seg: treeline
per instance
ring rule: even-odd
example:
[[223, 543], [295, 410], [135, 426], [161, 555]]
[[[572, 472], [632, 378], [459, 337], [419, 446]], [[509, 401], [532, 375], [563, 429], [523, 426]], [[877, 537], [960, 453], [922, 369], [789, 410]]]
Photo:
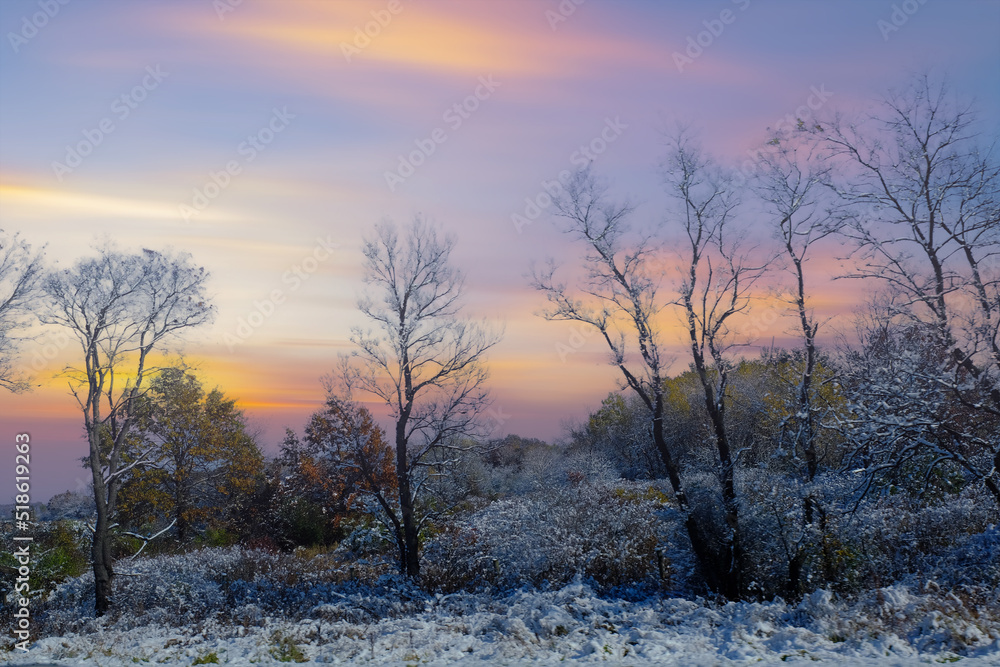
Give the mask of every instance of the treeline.
[[[739, 449], [733, 478], [741, 500], [745, 576], [751, 581], [741, 597], [796, 599], [820, 587], [847, 595], [898, 582], [995, 590], [1000, 581], [1000, 535], [996, 528], [996, 508], [983, 484], [957, 461], [939, 461], [928, 450], [878, 464], [876, 474], [860, 460], [867, 427], [857, 423], [854, 405], [869, 398], [870, 367], [857, 366], [857, 359], [920, 353], [927, 341], [902, 330], [890, 349], [882, 336], [871, 337], [855, 348], [817, 359], [815, 407], [821, 414], [816, 445], [816, 471], [810, 480], [802, 454], [788, 444], [803, 355], [778, 349], [734, 364], [729, 383], [727, 429]], [[687, 515], [680, 512], [646, 422], [647, 408], [635, 394], [615, 391], [559, 445], [514, 436], [467, 443], [446, 467], [431, 470], [414, 511], [424, 518], [419, 538], [423, 586], [443, 591], [565, 583], [581, 573], [603, 591], [710, 593], [686, 534]], [[114, 558], [127, 558], [144, 548], [146, 536], [159, 534], [144, 550], [147, 555], [235, 545], [271, 551], [329, 553], [337, 567], [373, 576], [401, 570], [396, 530], [380, 503], [398, 504], [393, 458], [384, 433], [365, 408], [334, 394], [297, 432], [288, 431], [277, 456], [264, 457], [231, 399], [217, 389], [206, 393], [193, 373], [171, 367], [151, 384], [136, 440], [159, 452], [156, 465], [133, 473], [120, 490], [119, 527], [114, 534]], [[666, 433], [692, 492], [696, 520], [708, 526], [724, 521], [715, 459], [709, 446], [713, 436], [696, 371], [690, 370], [664, 381]], [[80, 524], [57, 522], [39, 536], [51, 560], [37, 574], [41, 588], [82, 571], [87, 561]], [[1000, 428], [997, 420], [968, 420], [968, 409], [955, 398], [938, 406], [956, 422], [941, 425], [987, 440]], [[969, 447], [962, 452], [972, 462], [985, 463], [988, 453]], [[79, 501], [65, 496], [55, 503], [81, 515]], [[202, 418], [211, 405], [222, 407], [212, 420]], [[901, 420], [904, 415], [883, 409], [881, 418]]]
[[[668, 198], [666, 219], [646, 227], [636, 224], [634, 205], [611, 197], [608, 186], [588, 170], [578, 173], [553, 202], [563, 230], [583, 251], [583, 278], [567, 283], [552, 262], [534, 271], [533, 283], [548, 299], [547, 319], [576, 322], [600, 333], [627, 390], [632, 419], [652, 441], [640, 456], [656, 461], [679, 507], [698, 572], [709, 589], [732, 600], [754, 594], [762, 585], [759, 571], [761, 525], [784, 566], [767, 591], [795, 595], [814, 578], [808, 570], [819, 548], [825, 582], [837, 575], [825, 532], [831, 516], [853, 511], [868, 494], [904, 489], [925, 498], [948, 484], [985, 492], [994, 518], [1000, 508], [1000, 347], [997, 342], [1000, 325], [1000, 168], [987, 137], [977, 134], [974, 113], [926, 75], [887, 95], [875, 111], [850, 118], [808, 119], [774, 135], [758, 152], [750, 180], [714, 162], [685, 127], [669, 134], [661, 171]], [[824, 322], [812, 309], [813, 258], [825, 242], [843, 245], [845, 270], [834, 278], [863, 280], [872, 301], [860, 309], [853, 343], [835, 354], [818, 346]], [[757, 406], [746, 408], [748, 363], [734, 353], [756, 333], [748, 314], [773, 291], [777, 274], [788, 278], [781, 297], [802, 345], [772, 370], [749, 373], [764, 387]], [[692, 371], [671, 381], [665, 319], [670, 313], [679, 319]], [[776, 244], [750, 243], [748, 229], [769, 229]], [[830, 497], [830, 472], [845, 489]], [[763, 410], [767, 400], [780, 404], [780, 410]], [[760, 524], [767, 507], [774, 519]]]
[[[389, 562], [411, 580], [442, 589], [557, 580], [583, 573], [608, 586], [668, 585], [734, 600], [776, 595], [794, 598], [822, 586], [846, 591], [922, 575], [970, 585], [997, 585], [996, 524], [1000, 504], [1000, 165], [969, 108], [925, 75], [889, 95], [870, 114], [805, 120], [772, 136], [758, 152], [749, 178], [715, 162], [684, 127], [668, 135], [661, 170], [668, 198], [665, 215], [646, 223], [590, 169], [577, 172], [553, 196], [554, 219], [581, 252], [575, 280], [566, 280], [553, 261], [534, 269], [531, 284], [547, 298], [546, 318], [585, 327], [604, 343], [623, 384], [563, 446], [488, 437], [486, 356], [501, 337], [497, 326], [463, 316], [464, 276], [450, 262], [455, 239], [419, 217], [406, 227], [378, 224], [363, 245], [365, 291], [357, 306], [368, 326], [352, 328], [353, 351], [325, 379], [327, 402], [298, 433], [289, 432], [276, 459], [266, 462], [234, 401], [181, 369], [155, 366], [164, 345], [215, 315], [206, 293], [207, 274], [186, 255], [148, 250], [127, 254], [108, 244], [67, 270], [46, 273], [16, 237], [3, 266], [14, 266], [8, 322], [24, 320], [28, 294], [39, 297], [38, 320], [71, 331], [85, 351], [80, 366], [66, 371], [85, 422], [95, 503], [91, 553], [97, 614], [109, 610], [116, 559], [147, 544], [239, 543], [283, 549], [326, 544], [360, 563]], [[814, 262], [825, 243], [846, 249], [838, 280], [861, 280], [870, 295], [838, 346], [821, 346], [834, 332], [813, 306]], [[738, 353], [760, 333], [753, 311], [764, 302], [789, 314], [799, 345], [751, 359]], [[382, 403], [390, 417], [383, 431], [358, 399]], [[690, 370], [678, 374], [671, 353], [681, 341]], [[750, 243], [749, 229], [767, 229], [772, 241]], [[7, 387], [21, 389], [24, 380], [8, 373]], [[667, 333], [680, 321], [680, 341]]]

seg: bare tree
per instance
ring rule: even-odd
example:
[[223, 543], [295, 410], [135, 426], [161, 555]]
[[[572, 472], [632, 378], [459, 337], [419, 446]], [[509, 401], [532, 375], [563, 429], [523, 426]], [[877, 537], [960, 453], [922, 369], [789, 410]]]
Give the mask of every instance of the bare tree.
[[[820, 146], [806, 131], [792, 130], [775, 134], [758, 156], [761, 168], [753, 183], [753, 188], [764, 207], [783, 249], [794, 284], [789, 301], [796, 314], [798, 327], [803, 343], [802, 368], [789, 416], [782, 421], [779, 441], [789, 440], [796, 458], [801, 455], [805, 462], [805, 482], [812, 483], [818, 474], [820, 455], [817, 446], [817, 406], [814, 399], [814, 382], [818, 358], [817, 337], [820, 326], [809, 304], [806, 283], [805, 263], [816, 243], [837, 231], [837, 220], [828, 197], [828, 184], [832, 167], [822, 156]], [[814, 493], [807, 491], [803, 504], [803, 526], [793, 548], [789, 548], [787, 591], [791, 597], [799, 593], [802, 570], [809, 553], [809, 539], [815, 514], [823, 515]]]
[[30, 323], [32, 311], [40, 294], [40, 285], [42, 274], [42, 251], [32, 253], [31, 246], [17, 234], [10, 236], [0, 229], [0, 387], [16, 393], [29, 389], [28, 379], [14, 369], [19, 340], [15, 332], [27, 328]]
[[759, 154], [761, 169], [753, 185], [757, 195], [763, 202], [773, 228], [783, 248], [794, 285], [790, 301], [798, 320], [798, 328], [803, 341], [804, 361], [796, 395], [793, 417], [783, 427], [792, 432], [792, 440], [796, 453], [801, 452], [806, 463], [808, 481], [813, 481], [818, 471], [819, 456], [816, 447], [816, 429], [813, 399], [813, 381], [818, 358], [817, 337], [820, 325], [808, 303], [805, 263], [814, 245], [836, 231], [837, 223], [825, 198], [831, 166], [823, 161], [816, 143], [787, 132], [776, 136], [769, 142], [769, 147]]
[[[621, 371], [625, 383], [642, 401], [649, 413], [651, 436], [682, 510], [687, 510], [688, 502], [681, 480], [679, 463], [667, 444], [664, 432], [664, 384], [667, 368], [672, 360], [662, 354], [657, 318], [661, 315], [666, 305], [659, 293], [658, 281], [649, 264], [654, 252], [650, 238], [630, 239], [629, 215], [635, 210], [630, 203], [615, 203], [608, 199], [606, 186], [600, 183], [588, 169], [576, 172], [566, 187], [566, 195], [554, 201], [557, 215], [567, 222], [563, 231], [586, 245], [584, 261], [587, 274], [577, 291], [556, 280], [557, 265], [550, 261], [546, 267], [533, 269], [532, 282], [534, 287], [545, 294], [551, 306], [541, 314], [548, 320], [580, 322], [597, 329], [611, 352], [611, 363]], [[589, 300], [576, 296], [578, 291]]]
[[877, 112], [856, 123], [835, 122], [822, 134], [828, 145], [846, 164], [842, 177], [835, 185], [840, 195], [855, 207], [842, 231], [856, 242], [858, 263], [854, 277], [880, 279], [902, 296], [900, 313], [916, 321], [930, 321], [936, 329], [939, 345], [951, 360], [952, 379], [938, 378], [956, 392], [961, 393], [960, 372], [971, 374], [990, 397], [992, 412], [1000, 411], [1000, 341], [1000, 265], [1000, 167], [990, 146], [976, 130], [973, 107], [954, 100], [945, 84], [936, 84], [925, 74], [900, 91], [887, 94]]
[[[604, 185], [598, 183], [589, 170], [582, 170], [567, 184], [565, 196], [554, 201], [557, 213], [566, 223], [564, 231], [586, 244], [586, 275], [578, 288], [572, 290], [555, 278], [557, 267], [551, 261], [546, 268], [533, 270], [533, 285], [546, 295], [551, 307], [542, 313], [545, 319], [580, 322], [596, 329], [609, 347], [612, 363], [621, 371], [625, 384], [638, 396], [647, 411], [652, 438], [682, 513], [686, 516], [686, 527], [703, 576], [711, 589], [733, 599], [740, 595], [738, 566], [733, 560], [737, 521], [731, 454], [722, 421], [725, 401], [713, 392], [725, 389], [725, 363], [719, 363], [721, 386], [713, 386], [709, 366], [716, 359], [722, 362], [724, 326], [729, 317], [746, 309], [746, 292], [763, 269], [745, 264], [743, 258], [731, 251], [721, 222], [709, 231], [709, 206], [699, 210], [697, 219], [688, 218], [695, 259], [679, 299], [660, 294], [664, 250], [655, 246], [652, 238], [632, 236], [628, 220], [633, 208], [630, 204], [610, 202]], [[665, 309], [678, 303], [684, 304], [689, 324], [694, 328], [692, 348], [706, 392], [706, 404], [719, 422], [717, 445], [723, 461], [719, 469], [730, 527], [720, 530], [710, 525], [711, 508], [694, 506], [683, 473], [679, 452], [673, 450], [664, 431], [666, 371], [672, 359], [665, 357], [660, 333]], [[694, 302], [700, 268], [707, 266], [710, 273], [699, 312]], [[726, 265], [718, 269], [710, 267], [703, 258], [708, 243], [719, 249]], [[698, 164], [696, 170], [688, 172], [688, 185], [693, 186], [694, 172], [705, 166]], [[710, 290], [723, 289], [710, 304]], [[721, 545], [716, 533], [729, 533]], [[706, 360], [706, 344], [712, 348], [712, 357]], [[727, 293], [732, 301], [726, 306], [722, 300]], [[695, 228], [701, 219], [701, 237]], [[718, 283], [724, 272], [730, 279]]]
[[417, 217], [401, 236], [393, 223], [377, 224], [374, 236], [364, 241], [365, 281], [372, 290], [357, 303], [360, 310], [375, 326], [375, 330], [354, 327], [351, 341], [359, 348], [342, 362], [339, 381], [350, 391], [358, 390], [375, 396], [388, 406], [395, 425], [391, 436], [395, 449], [399, 517], [394, 516], [395, 508], [383, 507], [391, 519], [400, 549], [400, 569], [412, 578], [419, 577], [419, 529], [433, 514], [416, 517], [416, 501], [431, 472], [445, 469], [454, 459], [445, 452], [463, 449], [460, 437], [477, 434], [479, 413], [487, 406], [485, 355], [501, 338], [486, 327], [460, 318], [464, 285], [463, 275], [449, 263], [455, 239], [441, 236], [436, 227]]
[[[935, 83], [925, 74], [883, 99], [876, 112], [852, 124], [839, 120], [821, 132], [827, 146], [833, 150], [841, 178], [834, 182], [837, 191], [853, 208], [843, 232], [856, 242], [857, 269], [851, 276], [881, 281], [894, 296], [889, 321], [905, 317], [922, 337], [932, 334], [923, 344], [937, 348], [936, 364], [914, 363], [903, 369], [912, 382], [936, 384], [982, 421], [1000, 415], [1000, 260], [1000, 168], [991, 142], [978, 132], [972, 106], [955, 100], [944, 84]], [[961, 449], [974, 441], [962, 426], [940, 415], [932, 428], [944, 437], [920, 437], [891, 452], [879, 448], [895, 465], [912, 444], [931, 454], [931, 461], [951, 461]], [[983, 481], [1000, 503], [1000, 440], [993, 436], [983, 443], [991, 458], [973, 476]], [[908, 412], [930, 415], [927, 399], [915, 399]], [[934, 456], [948, 442], [949, 456]]]
[[206, 270], [193, 265], [189, 255], [162, 253], [146, 250], [138, 254], [122, 253], [109, 244], [99, 248], [97, 257], [79, 260], [72, 268], [48, 274], [43, 284], [49, 300], [43, 322], [68, 328], [79, 342], [84, 365], [65, 369], [71, 390], [83, 413], [89, 448], [88, 462], [92, 475], [96, 507], [92, 554], [95, 583], [95, 608], [98, 616], [107, 613], [112, 601], [113, 562], [110, 535], [116, 511], [119, 488], [132, 469], [151, 463], [143, 451], [130, 451], [138, 439], [130, 434], [137, 417], [136, 403], [148, 377], [158, 372], [151, 354], [187, 329], [209, 322], [214, 313], [205, 296]]
[[714, 550], [716, 558], [712, 565], [718, 570], [720, 591], [729, 598], [741, 597], [747, 591], [743, 575], [746, 570], [745, 551], [739, 524], [739, 497], [735, 482], [735, 468], [738, 456], [733, 450], [726, 423], [727, 389], [732, 362], [727, 353], [736, 341], [731, 328], [733, 321], [750, 307], [752, 290], [766, 271], [770, 260], [754, 260], [755, 249], [747, 245], [745, 237], [734, 231], [734, 214], [738, 201], [728, 177], [704, 155], [685, 130], [680, 130], [668, 140], [669, 153], [663, 165], [664, 179], [668, 192], [680, 203], [679, 222], [686, 240], [682, 254], [683, 277], [675, 304], [682, 308], [695, 372], [699, 378], [714, 439], [724, 509], [726, 530]]

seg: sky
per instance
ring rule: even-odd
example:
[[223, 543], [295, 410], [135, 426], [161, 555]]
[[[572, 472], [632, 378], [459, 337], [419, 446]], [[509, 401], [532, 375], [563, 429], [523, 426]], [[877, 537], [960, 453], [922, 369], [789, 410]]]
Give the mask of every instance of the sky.
[[[502, 325], [506, 335], [489, 357], [495, 433], [557, 440], [616, 388], [618, 379], [597, 336], [538, 316], [545, 303], [526, 277], [532, 262], [552, 257], [572, 265], [580, 252], [554, 225], [543, 185], [588, 160], [616, 193], [638, 202], [638, 221], [662, 219], [664, 198], [657, 166], [664, 153], [663, 133], [679, 121], [693, 125], [709, 153], [736, 166], [786, 117], [864, 110], [886, 90], [925, 70], [947, 76], [954, 91], [977, 102], [987, 131], [1000, 137], [1000, 1], [785, 1], [411, 0], [3, 0], [0, 4], [0, 226], [42, 248], [51, 267], [66, 268], [106, 237], [128, 250], [176, 248], [212, 272], [209, 290], [218, 313], [212, 325], [189, 333], [182, 351], [208, 387], [217, 386], [240, 402], [265, 451], [274, 454], [287, 426], [299, 431], [325, 398], [320, 380], [350, 348], [350, 327], [365, 324], [355, 305], [363, 287], [361, 241], [381, 219], [404, 223], [421, 214], [458, 238], [452, 261], [467, 277], [466, 313]], [[74, 360], [79, 348], [57, 330], [39, 329], [20, 359], [38, 385], [29, 394], [0, 394], [0, 438], [12, 444], [16, 433], [31, 433], [33, 500], [86, 487], [81, 413], [56, 371]], [[832, 332], [864, 295], [865, 286], [834, 281], [836, 248], [829, 247], [812, 261], [813, 308]], [[783, 312], [762, 313], [755, 329], [761, 341], [795, 344]], [[13, 447], [0, 457], [0, 480], [13, 477]], [[764, 221], [749, 219], [748, 228], [766, 237]], [[677, 335], [677, 369], [686, 367]], [[0, 499], [15, 496], [12, 482]]]

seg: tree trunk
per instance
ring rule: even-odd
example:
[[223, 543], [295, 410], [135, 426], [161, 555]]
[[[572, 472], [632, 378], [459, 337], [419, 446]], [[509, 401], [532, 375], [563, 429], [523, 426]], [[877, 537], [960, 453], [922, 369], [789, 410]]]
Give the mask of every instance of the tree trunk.
[[740, 594], [738, 586], [734, 585], [733, 568], [733, 551], [727, 543], [719, 544], [710, 534], [706, 533], [693, 515], [689, 515], [685, 524], [698, 564], [699, 570], [709, 590], [727, 599], [733, 600], [738, 599]]
[[798, 289], [796, 304], [804, 338], [805, 356], [805, 365], [799, 387], [798, 406], [798, 413], [804, 415], [803, 432], [800, 437], [807, 466], [808, 481], [813, 482], [818, 470], [818, 457], [815, 447], [815, 431], [813, 420], [811, 401], [812, 382], [816, 364], [816, 352], [815, 337], [818, 326], [811, 323], [805, 304], [805, 296], [804, 277], [801, 259], [795, 254], [790, 241], [787, 246], [795, 266]]
[[[802, 582], [802, 574], [805, 563], [810, 551], [811, 546], [805, 535], [789, 561], [788, 574], [785, 593], [787, 601], [798, 600], [803, 589]], [[810, 531], [816, 511], [823, 512], [818, 502], [812, 495], [807, 495], [803, 500], [803, 531]]]
[[1000, 469], [1000, 447], [994, 452], [993, 465], [993, 469], [989, 474], [984, 477], [984, 484], [994, 497], [998, 509], [1000, 509], [1000, 485], [997, 484], [996, 478]]
[[418, 536], [412, 494], [410, 486], [410, 476], [407, 463], [407, 443], [405, 435], [406, 420], [401, 418], [397, 423], [396, 434], [396, 460], [398, 485], [403, 534], [401, 559], [402, 571], [409, 577], [415, 579], [419, 578]]
[[672, 456], [666, 443], [663, 428], [663, 403], [662, 394], [658, 393], [655, 398], [652, 425], [654, 444], [660, 456], [668, 475], [669, 481], [682, 511], [686, 511], [688, 507], [688, 502], [680, 480], [678, 467]]
[[93, 431], [89, 437], [91, 452], [90, 461], [94, 490], [97, 517], [95, 523], [91, 554], [95, 583], [95, 612], [98, 617], [103, 616], [110, 608], [112, 593], [112, 580], [114, 575], [111, 556], [109, 532], [109, 509], [107, 501], [107, 490], [105, 486], [100, 463], [99, 434]]
[[660, 414], [653, 414], [653, 433], [654, 443], [667, 471], [669, 481], [681, 512], [687, 515], [685, 525], [699, 571], [709, 590], [730, 599], [738, 597], [738, 587], [734, 587], [728, 575], [732, 569], [732, 550], [724, 546], [720, 549], [691, 512], [690, 504], [680, 478], [678, 467], [669, 450], [663, 433], [662, 404], [662, 395], [657, 395], [653, 408]]
[[802, 571], [807, 554], [806, 549], [799, 547], [789, 562], [788, 573], [788, 577], [786, 585], [785, 596], [787, 601], [794, 601], [798, 600], [801, 592]]
[[176, 508], [175, 518], [176, 520], [176, 534], [178, 543], [183, 544], [187, 542], [189, 536], [188, 523], [186, 518], [187, 512], [186, 506], [179, 502]]
[[92, 558], [95, 581], [95, 612], [98, 617], [102, 616], [109, 610], [112, 596], [112, 586], [113, 570], [110, 552], [110, 542], [108, 532], [108, 523], [106, 511], [99, 510], [92, 545]]
[[704, 391], [706, 407], [712, 426], [719, 458], [720, 479], [725, 515], [725, 521], [728, 534], [716, 548], [715, 560], [719, 569], [717, 573], [719, 592], [728, 599], [740, 599], [744, 592], [743, 574], [745, 567], [745, 560], [739, 526], [739, 504], [734, 481], [734, 468], [728, 436], [725, 426], [721, 395], [725, 390], [724, 371], [719, 364], [717, 371], [720, 375], [719, 396], [717, 396], [703, 358], [700, 354], [695, 354], [695, 365]]
[[182, 544], [186, 543], [189, 538], [188, 509], [187, 493], [183, 486], [182, 480], [175, 478], [174, 482], [175, 486], [175, 507], [176, 535], [178, 543]]
[[[801, 428], [797, 431], [795, 447], [802, 447], [806, 464], [807, 482], [811, 485], [818, 473], [818, 453], [816, 449], [816, 437], [811, 403], [812, 393], [812, 383], [815, 370], [817, 353], [815, 341], [818, 325], [813, 324], [806, 309], [805, 300], [804, 273], [801, 258], [795, 253], [790, 236], [786, 241], [786, 247], [795, 267], [797, 282], [796, 306], [804, 339], [805, 363], [799, 386], [797, 413], [804, 416]], [[802, 572], [808, 553], [808, 544], [801, 544], [789, 561], [788, 579], [786, 595], [790, 601], [797, 599], [802, 589]], [[803, 501], [803, 531], [809, 531], [814, 519], [814, 509], [819, 507], [818, 502], [813, 496], [807, 494]]]
[[739, 524], [739, 500], [735, 489], [734, 468], [728, 437], [723, 422], [723, 414], [716, 406], [710, 413], [715, 431], [717, 448], [719, 453], [720, 477], [725, 513], [725, 520], [729, 535], [720, 547], [720, 555], [723, 564], [728, 566], [721, 574], [723, 585], [723, 595], [729, 599], [740, 599], [745, 591], [743, 577], [746, 565]]

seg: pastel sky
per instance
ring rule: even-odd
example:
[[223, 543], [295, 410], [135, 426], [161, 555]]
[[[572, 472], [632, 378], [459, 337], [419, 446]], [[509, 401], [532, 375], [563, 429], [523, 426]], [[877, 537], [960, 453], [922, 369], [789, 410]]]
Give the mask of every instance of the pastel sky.
[[[598, 0], [347, 1], [335, 0], [3, 0], [0, 11], [0, 226], [45, 249], [49, 264], [67, 267], [106, 234], [127, 249], [174, 247], [189, 252], [212, 273], [211, 291], [219, 313], [213, 325], [189, 335], [185, 351], [206, 382], [239, 399], [267, 452], [274, 452], [286, 426], [299, 430], [324, 398], [319, 379], [349, 347], [349, 328], [362, 322], [354, 306], [361, 286], [361, 236], [386, 216], [403, 223], [419, 212], [458, 236], [455, 262], [468, 276], [468, 313], [503, 322], [507, 333], [489, 361], [500, 433], [556, 439], [616, 387], [617, 378], [597, 337], [581, 338], [565, 323], [547, 323], [536, 314], [545, 303], [524, 278], [531, 261], [551, 256], [571, 262], [578, 253], [544, 213], [519, 231], [512, 222], [560, 171], [572, 168], [581, 146], [596, 145], [595, 169], [640, 203], [637, 220], [661, 219], [663, 196], [657, 171], [664, 129], [677, 119], [700, 127], [705, 146], [722, 160], [737, 163], [766, 136], [766, 130], [822, 92], [824, 113], [864, 108], [883, 91], [926, 69], [948, 75], [954, 90], [977, 100], [989, 130], [1000, 136], [1000, 2], [992, 0], [654, 2]], [[25, 431], [32, 434], [34, 499], [82, 486], [83, 420], [63, 381], [51, 376], [76, 353], [55, 331], [43, 330], [22, 357], [41, 385], [26, 395], [0, 394], [0, 439]], [[837, 267], [832, 246], [812, 261], [815, 312], [836, 321], [860, 299], [865, 286], [829, 282]], [[789, 320], [769, 321], [761, 339], [785, 341]], [[0, 481], [12, 478], [13, 448], [0, 456]], [[425, 146], [412, 175], [399, 161]], [[700, 39], [703, 46], [679, 65], [676, 57]], [[13, 498], [12, 481], [0, 499]]]

